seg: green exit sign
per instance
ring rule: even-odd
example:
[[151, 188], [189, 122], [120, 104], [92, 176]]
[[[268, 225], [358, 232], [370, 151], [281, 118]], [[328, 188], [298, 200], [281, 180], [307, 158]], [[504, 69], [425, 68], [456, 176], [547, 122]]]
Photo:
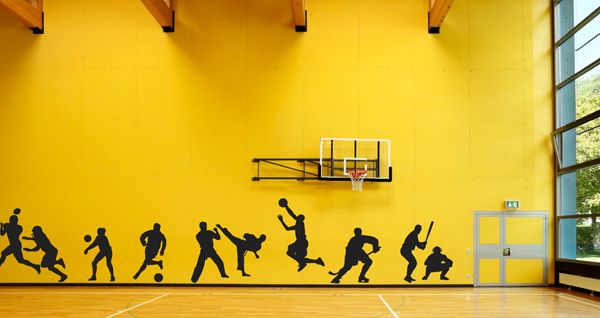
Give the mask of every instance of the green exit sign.
[[520, 205], [520, 202], [517, 200], [505, 200], [505, 208], [508, 209], [518, 209]]

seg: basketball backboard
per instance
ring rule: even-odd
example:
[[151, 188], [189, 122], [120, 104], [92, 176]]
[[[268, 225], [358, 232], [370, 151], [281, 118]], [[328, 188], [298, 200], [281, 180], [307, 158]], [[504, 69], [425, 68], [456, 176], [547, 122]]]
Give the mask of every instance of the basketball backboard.
[[367, 169], [367, 175], [364, 181], [379, 182], [392, 182], [391, 151], [391, 141], [387, 139], [340, 138], [329, 138], [325, 137], [320, 139], [319, 179], [325, 181], [349, 181], [348, 169]]

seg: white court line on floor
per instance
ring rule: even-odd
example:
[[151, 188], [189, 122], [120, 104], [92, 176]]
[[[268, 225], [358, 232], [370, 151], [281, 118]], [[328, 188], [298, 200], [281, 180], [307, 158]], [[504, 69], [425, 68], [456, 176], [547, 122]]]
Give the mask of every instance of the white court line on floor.
[[383, 303], [392, 315], [395, 318], [399, 318], [397, 314], [394, 311], [383, 297], [380, 293], [378, 296], [379, 298]]
[[156, 300], [160, 299], [170, 294], [167, 293], [149, 300], [145, 302], [139, 304], [135, 306], [127, 308], [116, 313], [108, 316], [105, 318], [110, 318], [126, 312], [127, 312], [136, 308], [152, 302]]
[[566, 299], [571, 301], [587, 305], [597, 308], [600, 308], [600, 305], [598, 304], [593, 303], [580, 299], [569, 296], [559, 294], [558, 297], [562, 299]]

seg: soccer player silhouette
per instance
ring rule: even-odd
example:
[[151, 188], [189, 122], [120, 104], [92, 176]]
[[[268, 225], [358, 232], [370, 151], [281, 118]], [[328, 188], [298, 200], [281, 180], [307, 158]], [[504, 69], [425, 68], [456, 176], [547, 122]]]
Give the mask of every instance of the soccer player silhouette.
[[429, 276], [432, 272], [441, 272], [440, 277], [441, 280], [450, 280], [445, 276], [448, 271], [452, 267], [453, 263], [447, 256], [441, 253], [442, 249], [438, 246], [433, 248], [433, 254], [429, 255], [424, 264], [426, 265], [426, 273], [424, 277], [422, 277], [423, 280], [427, 280]]
[[33, 252], [37, 251], [41, 249], [45, 253], [42, 259], [41, 264], [41, 268], [46, 268], [50, 271], [58, 275], [60, 278], [59, 282], [63, 282], [67, 279], [67, 275], [63, 273], [54, 266], [59, 265], [65, 268], [65, 264], [62, 258], [57, 260], [58, 250], [53, 246], [48, 238], [40, 226], [34, 226], [32, 230], [32, 237], [21, 237], [25, 240], [31, 240], [35, 242], [36, 246], [32, 248], [24, 248], [23, 251]]
[[[368, 283], [369, 279], [365, 275], [372, 264], [372, 260], [368, 255], [372, 253], [377, 253], [380, 249], [377, 238], [370, 236], [362, 235], [362, 231], [359, 227], [354, 230], [355, 237], [354, 235], [347, 244], [344, 265], [337, 273], [329, 272], [332, 275], [336, 275], [331, 282], [332, 283], [338, 284], [345, 273], [350, 270], [353, 266], [358, 265], [359, 260], [364, 264], [360, 273], [358, 280], [361, 283]], [[363, 250], [363, 246], [368, 243], [372, 245], [373, 251], [368, 254]]]
[[112, 263], [112, 249], [109, 243], [107, 236], [105, 234], [107, 229], [103, 228], [97, 228], [97, 235], [93, 242], [85, 249], [84, 254], [87, 254], [89, 250], [95, 247], [100, 248], [98, 253], [92, 262], [92, 268], [93, 272], [91, 277], [87, 280], [91, 281], [95, 281], [96, 279], [97, 266], [98, 262], [105, 258], [111, 276], [110, 281], [115, 281], [115, 278]]
[[424, 250], [427, 242], [420, 242], [418, 238], [418, 234], [420, 233], [422, 228], [421, 225], [416, 225], [413, 231], [408, 234], [402, 246], [400, 251], [402, 256], [408, 261], [407, 273], [404, 279], [406, 282], [411, 283], [416, 280], [411, 276], [416, 267], [417, 261], [412, 253], [416, 246], [417, 247], [422, 250]]
[[254, 253], [257, 259], [260, 257], [257, 253], [261, 248], [262, 243], [266, 240], [266, 235], [262, 234], [257, 238], [252, 234], [246, 233], [243, 235], [244, 239], [241, 239], [232, 235], [230, 231], [226, 228], [224, 228], [219, 224], [215, 225], [220, 229], [227, 238], [236, 246], [237, 252], [237, 269], [242, 272], [242, 276], [251, 276], [245, 272], [244, 259], [246, 252], [250, 251]]
[[140, 241], [142, 245], [146, 247], [145, 250], [145, 258], [142, 265], [138, 271], [132, 278], [137, 279], [141, 273], [145, 270], [147, 266], [152, 265], [158, 265], [161, 270], [163, 267], [163, 260], [157, 261], [153, 259], [158, 255], [160, 249], [160, 255], [163, 257], [167, 242], [166, 238], [160, 230], [161, 225], [155, 222], [153, 229], [145, 232], [140, 236]]
[[304, 221], [305, 217], [301, 214], [297, 215], [291, 210], [285, 200], [285, 205], [281, 206], [286, 209], [289, 215], [295, 220], [295, 224], [292, 226], [288, 226], [284, 221], [282, 215], [278, 215], [278, 219], [286, 230], [295, 232], [296, 241], [289, 245], [286, 254], [296, 261], [298, 262], [298, 272], [305, 268], [308, 263], [315, 263], [324, 266], [324, 263], [321, 257], [314, 259], [307, 258], [308, 241], [305, 232], [305, 228]]
[[219, 256], [214, 248], [213, 244], [213, 240], [220, 240], [220, 236], [217, 228], [214, 228], [214, 232], [207, 229], [207, 222], [200, 222], [199, 226], [201, 230], [197, 233], [196, 238], [200, 246], [200, 253], [197, 262], [196, 266], [194, 269], [191, 281], [195, 283], [197, 282], [203, 270], [205, 262], [208, 258], [212, 259], [216, 265], [220, 273], [222, 278], [226, 278], [230, 277], [226, 273], [224, 267], [223, 261]]
[[40, 265], [34, 264], [27, 260], [23, 258], [22, 249], [22, 245], [20, 240], [20, 236], [23, 231], [22, 226], [18, 224], [18, 219], [17, 215], [11, 215], [7, 224], [0, 223], [0, 235], [2, 236], [6, 235], [10, 244], [0, 253], [0, 266], [5, 262], [6, 257], [12, 254], [14, 256], [18, 263], [28, 266], [36, 270], [39, 275], [41, 272]]

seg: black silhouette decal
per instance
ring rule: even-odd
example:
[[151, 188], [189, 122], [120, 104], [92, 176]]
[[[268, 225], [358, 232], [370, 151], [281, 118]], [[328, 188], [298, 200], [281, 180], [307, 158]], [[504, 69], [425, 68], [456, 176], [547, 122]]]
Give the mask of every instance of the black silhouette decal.
[[158, 273], [154, 275], [154, 281], [157, 282], [157, 283], [162, 281], [163, 279], [163, 275], [159, 273]]
[[212, 259], [216, 265], [220, 273], [222, 278], [229, 278], [225, 271], [223, 262], [219, 256], [214, 248], [213, 244], [213, 240], [220, 240], [220, 236], [217, 228], [214, 228], [214, 232], [209, 230], [207, 230], [207, 226], [206, 222], [200, 222], [199, 226], [201, 230], [197, 233], [196, 238], [200, 246], [200, 253], [197, 262], [196, 266], [194, 269], [191, 281], [195, 283], [197, 282], [203, 270], [205, 262], [208, 258]]
[[167, 242], [165, 236], [160, 230], [161, 225], [155, 222], [153, 229], [145, 232], [140, 236], [140, 241], [142, 245], [146, 247], [145, 250], [145, 258], [142, 265], [138, 271], [132, 278], [137, 279], [141, 273], [145, 270], [147, 266], [152, 265], [158, 265], [161, 270], [163, 267], [163, 260], [158, 261], [153, 259], [158, 255], [160, 249], [160, 255], [163, 257]]
[[65, 264], [62, 258], [57, 259], [58, 254], [58, 250], [53, 246], [48, 238], [40, 226], [34, 226], [32, 230], [32, 237], [21, 237], [25, 240], [31, 240], [35, 242], [36, 246], [32, 248], [24, 248], [23, 250], [30, 252], [34, 252], [41, 249], [45, 253], [42, 259], [41, 264], [41, 268], [46, 268], [60, 277], [59, 282], [63, 282], [67, 279], [67, 275], [63, 273], [54, 266], [59, 265], [65, 268]]
[[412, 274], [417, 265], [417, 262], [413, 254], [413, 250], [417, 247], [422, 250], [426, 248], [427, 241], [433, 225], [433, 221], [432, 221], [429, 228], [426, 239], [423, 243], [419, 241], [418, 236], [422, 229], [421, 225], [416, 225], [413, 231], [409, 234], [407, 236], [404, 242], [400, 251], [402, 256], [408, 261], [407, 272], [404, 280], [410, 283], [417, 280], [412, 278]]
[[22, 226], [18, 224], [18, 214], [20, 214], [21, 210], [17, 208], [9, 218], [9, 223], [0, 223], [0, 235], [2, 236], [6, 235], [10, 244], [1, 252], [0, 257], [0, 267], [6, 259], [6, 257], [12, 254], [18, 263], [25, 265], [34, 269], [39, 275], [41, 272], [40, 265], [34, 264], [24, 258], [22, 252], [22, 245], [20, 240], [20, 236], [23, 231]]
[[231, 233], [228, 229], [223, 227], [219, 224], [215, 225], [220, 229], [223, 234], [236, 246], [237, 254], [237, 270], [241, 271], [242, 276], [252, 276], [245, 272], [244, 257], [248, 251], [253, 252], [256, 258], [260, 258], [257, 252], [261, 249], [263, 243], [266, 239], [266, 235], [262, 234], [257, 238], [254, 234], [245, 233], [243, 236], [244, 239], [241, 239], [231, 234]]
[[[359, 275], [358, 282], [363, 283], [368, 283], [369, 279], [365, 276], [372, 263], [372, 259], [368, 256], [373, 253], [377, 253], [381, 248], [376, 238], [371, 236], [362, 235], [362, 231], [359, 227], [354, 230], [354, 235], [350, 240], [346, 248], [346, 252], [343, 266], [337, 273], [329, 272], [330, 275], [336, 275], [331, 282], [332, 283], [338, 284], [345, 273], [349, 271], [353, 266], [358, 265], [359, 260], [364, 264]], [[366, 253], [363, 249], [363, 245], [367, 243], [371, 244], [373, 248], [372, 252]]]
[[285, 208], [289, 215], [295, 220], [295, 224], [292, 226], [288, 226], [284, 221], [282, 215], [278, 215], [278, 219], [286, 230], [295, 232], [296, 241], [288, 246], [287, 254], [298, 263], [298, 272], [305, 268], [308, 263], [315, 263], [324, 266], [324, 263], [321, 257], [314, 259], [307, 258], [308, 243], [305, 231], [304, 221], [305, 217], [301, 214], [297, 215], [289, 208], [287, 200], [283, 198], [279, 200], [279, 206]]
[[92, 243], [85, 249], [84, 254], [87, 254], [89, 250], [95, 247], [100, 248], [98, 253], [92, 262], [92, 276], [87, 280], [92, 281], [96, 281], [97, 264], [104, 258], [106, 258], [106, 262], [111, 276], [110, 281], [115, 281], [115, 278], [112, 263], [112, 249], [109, 243], [107, 236], [105, 234], [107, 229], [103, 228], [98, 228], [96, 237]]
[[441, 253], [442, 249], [438, 246], [433, 248], [433, 254], [429, 255], [424, 264], [426, 265], [426, 275], [421, 279], [427, 280], [429, 276], [432, 272], [441, 272], [440, 277], [441, 280], [450, 280], [445, 276], [454, 263], [447, 256]]

